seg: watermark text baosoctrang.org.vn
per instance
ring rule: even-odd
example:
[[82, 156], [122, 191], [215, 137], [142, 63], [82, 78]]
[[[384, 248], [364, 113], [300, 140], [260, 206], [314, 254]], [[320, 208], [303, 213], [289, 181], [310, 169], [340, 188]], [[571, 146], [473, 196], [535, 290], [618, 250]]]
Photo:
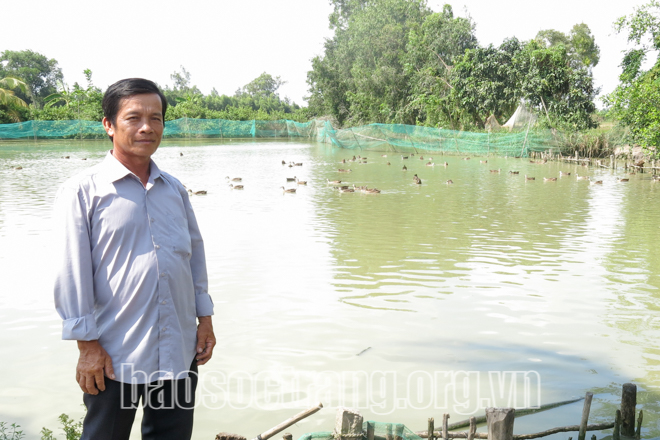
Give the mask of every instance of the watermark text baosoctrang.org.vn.
[[[256, 372], [235, 371], [229, 372], [214, 370], [199, 372], [195, 406], [216, 409], [228, 408], [237, 409], [304, 409], [322, 402], [325, 407], [335, 407], [342, 406], [365, 410], [377, 415], [386, 415], [402, 409], [425, 410], [443, 410], [462, 415], [472, 415], [488, 407], [537, 408], [541, 406], [541, 377], [537, 371], [428, 371], [421, 370], [405, 373], [394, 371], [317, 371], [285, 369]], [[179, 402], [173, 402], [159, 402], [164, 408]], [[153, 374], [154, 380], [160, 376], [158, 372]], [[172, 399], [178, 398], [175, 392]]]

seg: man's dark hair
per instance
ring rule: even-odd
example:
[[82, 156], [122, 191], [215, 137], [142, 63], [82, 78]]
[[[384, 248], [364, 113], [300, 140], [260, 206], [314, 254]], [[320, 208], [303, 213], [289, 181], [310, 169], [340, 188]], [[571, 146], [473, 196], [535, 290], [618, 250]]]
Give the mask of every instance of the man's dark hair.
[[121, 100], [128, 97], [141, 94], [157, 94], [160, 98], [162, 105], [163, 124], [168, 104], [166, 98], [155, 83], [149, 80], [138, 78], [127, 78], [119, 81], [109, 86], [104, 95], [102, 102], [102, 107], [104, 115], [113, 125], [116, 125], [116, 120], [120, 107]]

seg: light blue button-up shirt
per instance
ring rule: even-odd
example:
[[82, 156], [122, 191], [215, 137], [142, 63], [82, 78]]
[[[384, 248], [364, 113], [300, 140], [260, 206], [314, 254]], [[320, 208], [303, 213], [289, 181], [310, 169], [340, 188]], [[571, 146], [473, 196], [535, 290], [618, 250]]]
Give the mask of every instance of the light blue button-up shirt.
[[124, 382], [147, 383], [162, 379], [185, 378], [196, 353], [196, 317], [213, 315], [213, 303], [207, 291], [208, 283], [203, 241], [186, 190], [180, 182], [151, 163], [149, 180], [145, 188], [138, 177], [121, 164], [110, 152], [101, 163], [66, 181], [59, 190], [56, 201], [56, 233], [60, 235], [61, 261], [55, 283], [55, 306], [63, 321], [63, 339], [88, 341], [97, 339], [111, 357], [117, 380]]

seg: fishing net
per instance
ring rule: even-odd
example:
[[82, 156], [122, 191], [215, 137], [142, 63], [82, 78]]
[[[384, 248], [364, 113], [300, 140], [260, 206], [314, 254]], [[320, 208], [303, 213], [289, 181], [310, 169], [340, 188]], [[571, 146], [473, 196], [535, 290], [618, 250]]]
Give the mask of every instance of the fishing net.
[[[534, 151], [545, 151], [557, 147], [557, 141], [550, 131], [491, 132], [477, 133], [398, 124], [375, 124], [336, 130], [328, 121], [314, 120], [304, 123], [287, 120], [265, 121], [261, 120], [235, 121], [216, 119], [197, 119], [184, 118], [166, 122], [163, 138], [220, 138], [224, 139], [247, 138], [304, 138], [331, 144], [340, 148], [356, 150], [410, 153], [420, 151], [453, 154], [515, 156], [527, 156]], [[107, 136], [100, 122], [74, 120], [70, 121], [32, 121], [0, 125], [0, 139], [103, 139]]]
[[344, 148], [372, 151], [417, 152], [422, 151], [455, 154], [515, 156], [527, 156], [532, 151], [546, 151], [555, 147], [557, 143], [550, 131], [523, 131], [516, 133], [503, 132], [487, 133], [477, 133], [433, 128], [429, 127], [392, 124], [372, 124], [370, 125], [338, 130], [330, 130], [326, 134], [334, 145]]
[[[309, 138], [321, 137], [317, 140], [323, 141], [326, 128], [332, 129], [331, 125], [325, 121], [317, 120], [301, 123], [287, 120], [265, 121], [254, 120], [246, 121], [236, 121], [216, 119], [197, 119], [184, 118], [166, 122], [163, 138], [170, 138], [294, 138], [298, 137]], [[97, 122], [80, 120], [68, 120], [64, 121], [30, 121], [18, 123], [0, 125], [0, 139], [105, 139], [107, 135], [101, 123]]]
[[[402, 424], [367, 421], [363, 426], [363, 435], [360, 437], [352, 437], [356, 440], [367, 440], [372, 438], [375, 440], [422, 440], [422, 438]], [[341, 437], [333, 431], [326, 431], [324, 432], [319, 432], [307, 433], [301, 436], [298, 440], [334, 440]], [[346, 439], [351, 436], [341, 436]]]

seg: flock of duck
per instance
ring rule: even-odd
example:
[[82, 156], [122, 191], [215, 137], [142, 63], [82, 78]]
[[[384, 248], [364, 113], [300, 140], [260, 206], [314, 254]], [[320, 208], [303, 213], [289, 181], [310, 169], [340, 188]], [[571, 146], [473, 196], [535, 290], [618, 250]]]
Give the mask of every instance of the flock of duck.
[[[352, 193], [359, 192], [367, 194], [380, 194], [381, 190], [364, 186], [359, 186], [340, 180], [334, 180], [326, 179], [328, 185], [332, 185], [333, 189], [341, 193]], [[281, 186], [283, 194], [289, 193], [290, 194], [296, 193], [298, 185], [307, 185], [307, 181], [301, 180], [295, 176], [286, 178], [286, 184], [295, 184], [296, 187], [289, 187]], [[241, 177], [231, 177], [227, 176], [226, 179], [229, 187], [234, 190], [244, 190]], [[583, 180], [587, 181], [592, 185], [603, 185], [603, 180], [595, 180], [588, 176], [575, 173], [576, 180]], [[340, 163], [345, 164], [352, 162], [363, 164], [368, 163], [368, 158], [359, 156], [354, 156], [349, 159], [342, 159]], [[560, 178], [571, 178], [571, 172], [559, 171], [559, 177], [543, 177], [543, 182], [555, 182]], [[437, 165], [448, 168], [450, 163], [446, 162], [439, 164], [435, 164], [432, 157], [428, 157], [425, 166], [429, 167], [433, 167]], [[282, 160], [281, 164], [290, 168], [298, 166], [302, 167], [303, 163]], [[422, 185], [422, 179], [415, 173], [412, 178], [413, 185]], [[193, 191], [188, 189], [189, 195], [203, 195], [207, 193], [206, 191]], [[337, 173], [351, 173], [353, 169], [345, 168], [338, 168]], [[525, 182], [535, 181], [536, 177], [524, 174]], [[416, 155], [412, 153], [407, 155], [401, 155], [401, 160], [408, 160]], [[548, 160], [536, 161], [530, 160], [530, 163], [539, 164], [546, 164]], [[660, 175], [652, 175], [652, 181], [656, 182], [660, 182]], [[514, 175], [519, 175], [521, 171], [510, 170], [507, 174]], [[490, 173], [501, 173], [503, 169], [490, 169]], [[619, 182], [628, 182], [629, 178], [624, 177], [616, 179]], [[443, 183], [450, 185], [454, 183], [450, 178]], [[407, 171], [408, 167], [404, 164], [401, 171]], [[480, 163], [487, 164], [489, 160], [480, 160]], [[419, 155], [420, 160], [425, 160], [424, 155]], [[464, 157], [463, 160], [470, 160], [470, 157]], [[380, 156], [386, 158], [388, 154], [383, 154]], [[388, 160], [387, 165], [392, 165]]]

